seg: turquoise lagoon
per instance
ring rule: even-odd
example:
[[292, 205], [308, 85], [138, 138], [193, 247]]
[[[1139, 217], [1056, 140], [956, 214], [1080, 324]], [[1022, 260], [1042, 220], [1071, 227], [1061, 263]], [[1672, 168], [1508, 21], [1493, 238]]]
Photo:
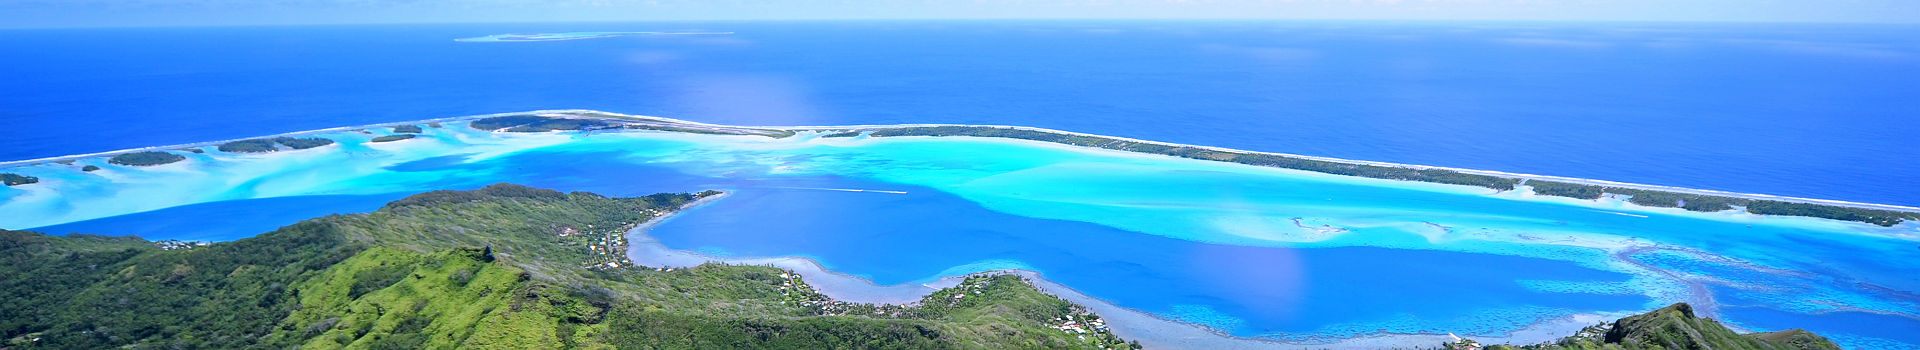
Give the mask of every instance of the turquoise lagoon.
[[504, 134], [476, 131], [454, 121], [412, 140], [372, 144], [385, 128], [318, 134], [341, 142], [317, 149], [260, 154], [227, 154], [208, 147], [179, 163], [140, 168], [109, 165], [101, 157], [17, 167], [7, 170], [42, 178], [41, 184], [0, 189], [0, 228], [138, 235], [151, 239], [230, 240], [324, 213], [368, 211], [407, 193], [501, 182], [620, 195], [724, 189], [733, 195], [666, 221], [649, 232], [668, 247], [736, 257], [803, 256], [880, 284], [919, 283], [953, 275], [1000, 268], [1024, 268], [1117, 305], [1242, 336], [1306, 343], [1389, 333], [1498, 337], [1534, 324], [1579, 314], [1616, 315], [1688, 300], [1737, 327], [1758, 331], [1804, 326], [1854, 348], [1920, 347], [1920, 281], [1920, 228], [1911, 223], [1889, 228], [1835, 221], [1637, 207], [1614, 201], [1584, 201], [1456, 186], [1364, 179], [1002, 139], [958, 138], [822, 138], [808, 134], [782, 139], [647, 132]]

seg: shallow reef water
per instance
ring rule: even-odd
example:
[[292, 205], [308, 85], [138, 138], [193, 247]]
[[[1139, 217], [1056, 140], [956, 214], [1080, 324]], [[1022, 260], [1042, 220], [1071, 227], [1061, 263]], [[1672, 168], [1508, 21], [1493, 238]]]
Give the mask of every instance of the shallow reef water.
[[[1758, 331], [1805, 327], [1853, 347], [1912, 347], [1920, 343], [1920, 282], [1914, 223], [1890, 228], [1825, 220], [1638, 207], [1611, 201], [1582, 201], [1466, 187], [1355, 178], [1011, 140], [970, 138], [824, 138], [808, 133], [786, 138], [642, 132], [492, 133], [451, 121], [409, 140], [367, 144], [386, 129], [322, 133], [338, 145], [260, 154], [231, 154], [206, 145], [183, 162], [147, 167], [113, 165], [98, 157], [8, 168], [43, 179], [38, 184], [0, 188], [0, 228], [135, 235], [151, 239], [230, 240], [326, 213], [369, 211], [408, 193], [509, 182], [563, 190], [625, 195], [722, 189], [732, 195], [663, 223], [648, 232], [668, 247], [725, 256], [801, 256], [880, 284], [921, 283], [947, 276], [1008, 267], [1039, 271], [1049, 279], [1117, 305], [1245, 336], [1304, 342], [1392, 333], [1497, 336], [1568, 315], [1636, 312], [1686, 300], [1737, 327]], [[212, 215], [224, 220], [220, 228], [190, 223]]]

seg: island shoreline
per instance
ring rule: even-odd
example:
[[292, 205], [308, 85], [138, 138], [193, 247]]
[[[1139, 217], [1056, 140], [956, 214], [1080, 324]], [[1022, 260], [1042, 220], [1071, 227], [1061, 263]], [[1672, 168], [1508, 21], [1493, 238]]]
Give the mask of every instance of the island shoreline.
[[[1422, 170], [1437, 170], [1484, 176], [1521, 180], [1521, 186], [1527, 181], [1535, 180], [1640, 190], [1757, 200], [1777, 201], [1858, 209], [1920, 213], [1920, 207], [1726, 191], [1631, 183], [1605, 180], [1484, 170], [1334, 158], [1274, 152], [1253, 151], [1211, 146], [1182, 144], [1023, 126], [940, 124], [844, 125], [834, 126], [740, 126], [713, 124], [662, 117], [624, 114], [584, 109], [555, 109], [473, 115], [328, 128], [224, 140], [136, 148], [72, 155], [8, 161], [0, 161], [0, 169], [128, 153], [212, 146], [235, 141], [290, 136], [296, 136], [425, 123], [464, 121], [507, 116], [538, 116], [631, 122], [646, 121], [674, 124], [678, 126], [720, 129], [755, 129], [822, 132], [833, 131], [895, 129], [934, 127], [969, 127], [1027, 131], [1072, 136], [1091, 137], [1170, 147], [1181, 147], [1227, 153], [1272, 156], [1344, 164]], [[1331, 175], [1464, 186], [1468, 185], [1406, 179], [1392, 179], [1340, 174]], [[1076, 147], [1116, 150], [1108, 148], [1069, 145]], [[1118, 150], [1125, 152], [1148, 154], [1154, 153]], [[666, 129], [665, 132], [687, 132]], [[1770, 216], [1786, 216], [1769, 214], [1755, 214]]]
[[[1092, 296], [1066, 285], [1046, 278], [1042, 272], [1024, 269], [994, 269], [950, 276], [940, 276], [933, 282], [881, 285], [867, 278], [833, 270], [814, 258], [801, 256], [754, 257], [724, 257], [668, 247], [649, 234], [650, 230], [692, 210], [698, 209], [729, 196], [732, 192], [722, 191], [717, 195], [709, 196], [684, 204], [676, 210], [630, 227], [625, 234], [628, 260], [637, 268], [675, 269], [692, 267], [707, 263], [777, 267], [797, 273], [820, 293], [836, 300], [858, 303], [906, 305], [918, 303], [921, 299], [941, 289], [957, 285], [970, 276], [986, 274], [1012, 274], [1022, 276], [1042, 292], [1088, 308], [1106, 320], [1114, 334], [1152, 348], [1266, 349], [1288, 347], [1305, 347], [1321, 349], [1369, 349], [1431, 346], [1454, 340], [1455, 334], [1409, 334], [1385, 332], [1344, 338], [1326, 337], [1301, 332], [1303, 341], [1273, 339], [1263, 336], [1238, 336], [1201, 324], [1174, 319], [1123, 306]], [[1468, 335], [1488, 343], [1532, 344], [1551, 341], [1589, 326], [1631, 312], [1619, 311], [1603, 313], [1574, 313], [1541, 320], [1500, 335]]]

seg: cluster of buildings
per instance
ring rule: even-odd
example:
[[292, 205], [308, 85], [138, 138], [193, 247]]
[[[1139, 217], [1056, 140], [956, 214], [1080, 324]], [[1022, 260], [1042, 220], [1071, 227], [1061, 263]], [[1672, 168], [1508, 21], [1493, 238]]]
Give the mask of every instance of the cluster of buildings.
[[207, 246], [211, 244], [210, 242], [198, 241], [165, 240], [153, 242], [151, 243], [163, 250], [172, 250], [187, 249], [195, 247]]
[[571, 227], [561, 227], [555, 230], [556, 234], [561, 237], [572, 237], [583, 236], [583, 241], [592, 256], [585, 265], [590, 269], [611, 269], [634, 265], [626, 257], [627, 242], [623, 234], [624, 230], [612, 230], [608, 232], [595, 232], [590, 224], [587, 230], [582, 230]]

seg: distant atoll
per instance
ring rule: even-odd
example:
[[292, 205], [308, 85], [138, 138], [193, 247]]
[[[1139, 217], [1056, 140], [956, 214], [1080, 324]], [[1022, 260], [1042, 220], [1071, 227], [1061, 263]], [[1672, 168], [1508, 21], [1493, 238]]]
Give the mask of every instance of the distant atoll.
[[681, 35], [722, 35], [733, 34], [729, 32], [565, 32], [560, 33], [508, 34], [501, 34], [478, 37], [454, 39], [459, 42], [531, 42], [577, 40], [632, 36]]
[[[731, 126], [586, 110], [548, 110], [435, 119], [376, 125], [393, 128], [396, 134], [374, 138], [371, 142], [389, 142], [410, 139], [421, 123], [433, 128], [441, 127], [440, 121], [467, 121], [470, 128], [495, 132], [532, 133], [564, 131], [643, 130], [722, 135], [744, 135], [783, 138], [806, 132], [825, 138], [890, 137], [946, 137], [955, 136], [1017, 139], [1077, 146], [1360, 177], [1481, 187], [1501, 192], [1523, 190], [1535, 195], [1591, 200], [1608, 198], [1647, 207], [1674, 208], [1697, 212], [1736, 211], [1759, 215], [1796, 216], [1868, 223], [1888, 227], [1911, 221], [1920, 221], [1920, 208], [1902, 206], [1682, 188], [1564, 177], [1366, 161], [1178, 144], [1019, 126], [924, 124], [846, 126]], [[323, 130], [218, 143], [216, 149], [231, 153], [257, 153], [279, 151], [281, 145], [291, 149], [305, 149], [334, 144], [333, 140], [316, 137], [289, 137]], [[7, 162], [0, 162], [0, 168], [97, 156], [111, 156], [110, 164], [139, 166], [165, 164], [186, 159], [182, 155], [145, 149]], [[575, 36], [607, 34], [565, 33]]]

